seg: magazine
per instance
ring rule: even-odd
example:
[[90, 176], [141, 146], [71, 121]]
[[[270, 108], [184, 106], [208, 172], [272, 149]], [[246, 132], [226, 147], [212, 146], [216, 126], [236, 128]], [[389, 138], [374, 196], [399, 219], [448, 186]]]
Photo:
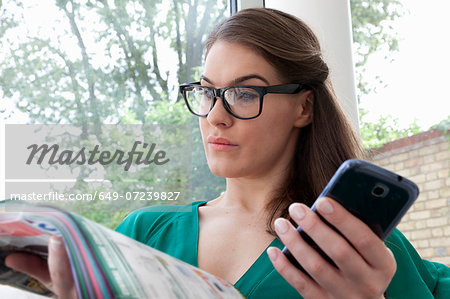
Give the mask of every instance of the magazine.
[[59, 208], [1, 201], [0, 206], [0, 284], [5, 284], [45, 296], [53, 296], [52, 292], [38, 281], [29, 276], [6, 267], [4, 263], [5, 257], [12, 252], [27, 252], [37, 254], [46, 260], [48, 253], [48, 242], [51, 235], [59, 235], [63, 240], [69, 259], [78, 297], [83, 298], [243, 298], [242, 294], [231, 284], [224, 280], [121, 234], [104, 227], [79, 215], [63, 211]]

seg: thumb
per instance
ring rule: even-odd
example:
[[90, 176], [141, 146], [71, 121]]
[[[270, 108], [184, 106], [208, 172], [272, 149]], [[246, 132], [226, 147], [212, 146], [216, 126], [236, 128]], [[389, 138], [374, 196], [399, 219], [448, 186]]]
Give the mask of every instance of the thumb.
[[48, 264], [50, 276], [52, 283], [52, 289], [54, 293], [58, 295], [59, 298], [76, 298], [75, 286], [69, 261], [64, 245], [61, 238], [55, 236], [51, 236], [49, 243], [49, 249]]

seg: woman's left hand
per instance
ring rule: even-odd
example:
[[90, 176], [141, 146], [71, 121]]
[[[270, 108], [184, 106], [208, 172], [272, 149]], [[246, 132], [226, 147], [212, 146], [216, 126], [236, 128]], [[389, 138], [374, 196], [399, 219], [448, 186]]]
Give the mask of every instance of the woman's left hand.
[[374, 234], [369, 227], [342, 207], [339, 203], [329, 198], [320, 198], [317, 207], [319, 213], [345, 236], [344, 238], [323, 222], [316, 213], [312, 211], [305, 205], [296, 203], [290, 206], [289, 211], [291, 217], [317, 244], [334, 262], [339, 268], [335, 267], [328, 262], [308, 244], [303, 239], [287, 219], [280, 218], [275, 221], [275, 229], [282, 242], [287, 246], [294, 257], [311, 276], [311, 278], [291, 264], [278, 248], [272, 247], [267, 251], [275, 268], [304, 298], [383, 298], [383, 295], [396, 271], [396, 262], [392, 253], [378, 236]]

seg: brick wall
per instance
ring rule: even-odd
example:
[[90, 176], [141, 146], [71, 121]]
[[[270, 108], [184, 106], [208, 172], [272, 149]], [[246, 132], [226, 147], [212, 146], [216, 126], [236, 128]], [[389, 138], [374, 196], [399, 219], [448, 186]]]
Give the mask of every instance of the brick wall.
[[416, 202], [402, 220], [398, 227], [419, 252], [422, 257], [429, 260], [443, 263], [450, 266], [450, 147], [450, 143], [440, 131], [432, 130], [394, 141], [387, 144], [382, 148], [372, 153], [372, 161], [377, 164], [393, 171], [412, 180], [419, 186], [420, 194]]

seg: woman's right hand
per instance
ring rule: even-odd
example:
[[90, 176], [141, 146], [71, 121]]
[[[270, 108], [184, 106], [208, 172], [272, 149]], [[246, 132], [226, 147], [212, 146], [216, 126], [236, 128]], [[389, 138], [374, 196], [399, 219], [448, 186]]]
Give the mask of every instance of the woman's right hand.
[[56, 295], [60, 298], [77, 298], [76, 291], [68, 257], [61, 238], [51, 236], [49, 243], [49, 251], [48, 260], [46, 261], [36, 255], [25, 253], [13, 253], [8, 256], [5, 261], [6, 266], [34, 277], [42, 283]]

